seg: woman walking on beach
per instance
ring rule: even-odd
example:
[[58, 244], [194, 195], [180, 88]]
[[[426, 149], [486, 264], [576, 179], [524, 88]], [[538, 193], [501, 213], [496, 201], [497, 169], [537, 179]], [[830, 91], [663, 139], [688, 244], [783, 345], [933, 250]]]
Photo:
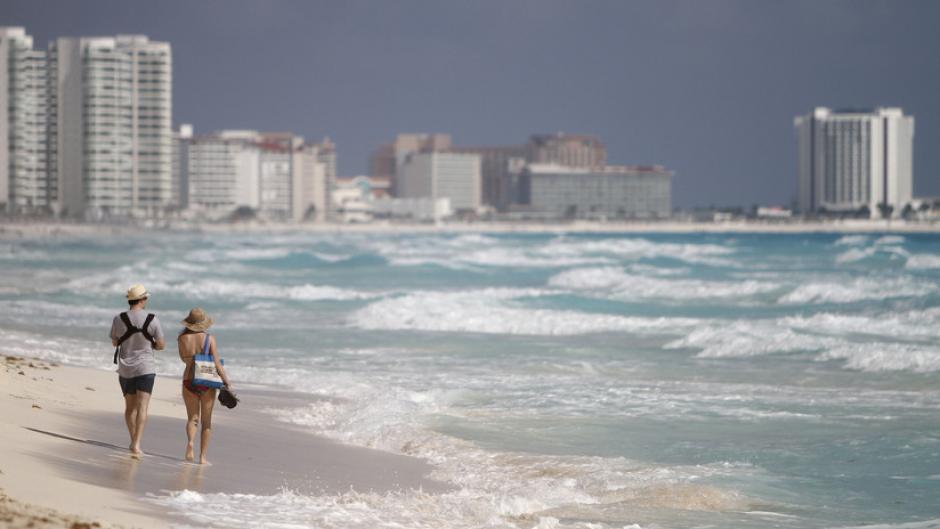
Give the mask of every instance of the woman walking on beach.
[[226, 388], [230, 388], [229, 380], [222, 365], [217, 349], [215, 337], [210, 335], [207, 331], [214, 321], [200, 308], [193, 308], [182, 322], [184, 328], [177, 339], [180, 359], [186, 364], [182, 382], [182, 394], [187, 412], [186, 432], [188, 440], [185, 455], [187, 461], [194, 462], [194, 442], [197, 426], [201, 424], [199, 464], [207, 464], [206, 454], [211, 434], [211, 423], [213, 408], [217, 393], [216, 389], [194, 384], [195, 364], [194, 357], [205, 349], [206, 345], [218, 372]]

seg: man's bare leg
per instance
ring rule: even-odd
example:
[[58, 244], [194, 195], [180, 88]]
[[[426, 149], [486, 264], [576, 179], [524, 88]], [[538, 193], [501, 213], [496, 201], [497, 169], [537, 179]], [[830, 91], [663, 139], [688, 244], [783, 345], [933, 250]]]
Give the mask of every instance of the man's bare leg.
[[135, 427], [134, 433], [132, 440], [131, 453], [138, 455], [143, 454], [140, 445], [147, 419], [149, 404], [151, 394], [146, 392], [138, 391]]
[[125, 408], [124, 417], [131, 441], [129, 445], [129, 450], [134, 451], [136, 426], [138, 409], [138, 393], [124, 395], [125, 401]]

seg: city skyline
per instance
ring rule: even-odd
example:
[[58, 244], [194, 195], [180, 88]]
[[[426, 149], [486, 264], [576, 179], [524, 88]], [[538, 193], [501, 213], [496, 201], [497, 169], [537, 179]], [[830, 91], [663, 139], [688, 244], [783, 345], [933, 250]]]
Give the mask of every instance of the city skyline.
[[446, 132], [463, 145], [509, 144], [535, 133], [567, 132], [599, 135], [607, 145], [611, 164], [662, 164], [675, 171], [674, 205], [679, 208], [710, 205], [789, 204], [796, 194], [797, 150], [791, 119], [815, 108], [898, 106], [919, 120], [914, 150], [914, 196], [940, 195], [940, 154], [930, 147], [940, 139], [940, 105], [935, 50], [940, 39], [930, 26], [940, 8], [929, 2], [652, 2], [579, 4], [563, 2], [444, 4], [413, 2], [386, 4], [355, 2], [339, 5], [283, 2], [242, 3], [45, 2], [39, 6], [13, 0], [0, 13], [4, 25], [23, 25], [40, 49], [59, 36], [142, 34], [174, 45], [174, 125], [193, 123], [199, 132], [227, 129], [289, 130], [309, 138], [329, 136], [340, 146], [339, 175], [367, 174], [369, 153], [398, 132]]

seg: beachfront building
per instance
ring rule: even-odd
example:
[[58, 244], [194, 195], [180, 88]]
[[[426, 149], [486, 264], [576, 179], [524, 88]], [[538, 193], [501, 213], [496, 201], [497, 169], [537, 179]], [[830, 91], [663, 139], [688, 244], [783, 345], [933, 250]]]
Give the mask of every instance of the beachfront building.
[[480, 155], [450, 152], [432, 151], [409, 154], [398, 168], [398, 181], [397, 196], [401, 198], [429, 198], [433, 199], [448, 198], [451, 206], [456, 212], [477, 212], [481, 205], [481, 188]]
[[47, 130], [49, 118], [47, 57], [44, 51], [33, 49], [33, 40], [22, 27], [0, 27], [0, 208], [14, 214], [46, 213], [55, 195], [55, 188], [49, 178]]
[[607, 162], [607, 154], [606, 147], [596, 136], [558, 132], [554, 134], [540, 134], [532, 135], [526, 147], [526, 153], [527, 162], [533, 164], [553, 164], [571, 167], [591, 168], [605, 166]]
[[912, 199], [913, 185], [912, 161], [913, 155], [914, 118], [903, 114], [901, 108], [878, 108], [870, 110], [833, 110], [819, 106], [811, 113], [795, 118], [794, 124], [798, 140], [798, 205], [802, 213], [862, 212], [873, 217], [896, 217]]
[[335, 220], [345, 223], [364, 223], [369, 222], [373, 219], [372, 206], [372, 202], [365, 189], [347, 180], [339, 183], [332, 193], [332, 203], [334, 204]]
[[173, 205], [171, 106], [171, 45], [138, 35], [86, 38], [60, 38], [50, 43], [47, 51], [36, 50], [22, 27], [0, 27], [0, 143], [0, 200], [13, 213], [49, 212], [68, 217], [159, 216]]
[[381, 198], [373, 200], [370, 204], [372, 216], [380, 218], [408, 220], [422, 222], [438, 222], [454, 215], [454, 211], [448, 198], [435, 198], [425, 197], [423, 198]]
[[[302, 138], [289, 133], [261, 133], [251, 130], [228, 130], [194, 137], [188, 142], [188, 159], [185, 163], [188, 182], [188, 216], [213, 219], [229, 218], [238, 213], [275, 221], [325, 221], [329, 213], [329, 165], [324, 162], [335, 158], [335, 146], [331, 143], [305, 143]], [[325, 154], [320, 150], [324, 147], [329, 151]]]
[[292, 173], [293, 150], [298, 147], [302, 139], [296, 138], [290, 133], [269, 133], [261, 135], [256, 143], [260, 151], [259, 164], [260, 196], [258, 211], [260, 217], [271, 220], [284, 221], [292, 219]]
[[296, 222], [305, 221], [324, 222], [331, 216], [331, 191], [335, 177], [335, 146], [327, 139], [318, 144], [302, 143], [293, 150], [291, 164], [291, 220]]
[[555, 164], [529, 164], [522, 170], [519, 201], [516, 210], [533, 217], [552, 219], [584, 219], [601, 220], [624, 219], [656, 219], [667, 218], [671, 213], [671, 178], [673, 173], [660, 166], [630, 166], [572, 167]]
[[450, 149], [451, 145], [451, 138], [449, 134], [435, 133], [405, 133], [397, 135], [394, 141], [379, 146], [371, 155], [369, 161], [371, 177], [389, 179], [392, 194], [398, 197], [398, 176], [402, 165], [410, 155], [417, 153], [443, 151]]
[[214, 219], [229, 216], [236, 210], [243, 207], [254, 211], [258, 209], [260, 184], [259, 177], [260, 151], [256, 143], [259, 133], [249, 130], [226, 130], [212, 134], [193, 136], [188, 143], [188, 159], [181, 162], [188, 176], [186, 184], [187, 205], [191, 216]]
[[452, 147], [449, 152], [473, 154], [480, 156], [481, 174], [481, 199], [482, 203], [499, 211], [505, 211], [513, 201], [516, 191], [517, 181], [514, 177], [519, 174], [516, 168], [524, 166], [526, 161], [527, 147], [520, 145], [508, 146]]
[[50, 129], [50, 142], [55, 141], [54, 170], [58, 179], [60, 214], [96, 218], [119, 216], [159, 216], [172, 205], [171, 52], [169, 43], [152, 41], [142, 35], [120, 35], [116, 37], [59, 38], [49, 46], [49, 71], [54, 83], [49, 100], [57, 121]]
[[308, 144], [309, 148], [315, 149], [316, 157], [317, 162], [323, 165], [323, 176], [326, 189], [321, 192], [317, 183], [317, 196], [311, 204], [318, 208], [319, 213], [316, 214], [314, 220], [322, 221], [331, 219], [333, 215], [331, 195], [333, 189], [335, 189], [337, 184], [337, 149], [335, 144], [329, 137], [325, 137], [320, 142]]

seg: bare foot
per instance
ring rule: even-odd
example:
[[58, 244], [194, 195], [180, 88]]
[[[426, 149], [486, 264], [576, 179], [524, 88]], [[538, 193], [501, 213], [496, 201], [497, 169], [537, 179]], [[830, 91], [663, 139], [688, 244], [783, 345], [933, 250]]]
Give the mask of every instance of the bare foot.
[[211, 465], [205, 457], [202, 457], [200, 460], [200, 464], [202, 465], [211, 466]]
[[133, 443], [129, 448], [129, 450], [131, 453], [132, 457], [138, 458], [143, 455], [143, 453], [139, 446], [135, 446]]
[[186, 449], [185, 456], [185, 460], [188, 462], [194, 462], [194, 458], [193, 447], [192, 445], [188, 445]]

